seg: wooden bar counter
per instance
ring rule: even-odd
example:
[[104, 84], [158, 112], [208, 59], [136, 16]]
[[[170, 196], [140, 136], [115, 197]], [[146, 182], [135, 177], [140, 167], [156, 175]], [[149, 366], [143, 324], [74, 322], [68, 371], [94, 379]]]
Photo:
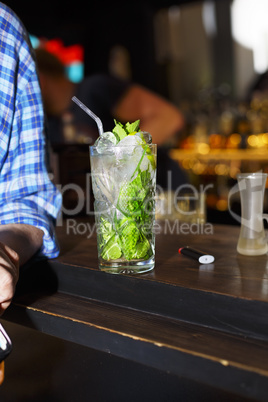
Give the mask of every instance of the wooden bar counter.
[[[55, 260], [35, 262], [22, 273], [15, 300], [2, 318], [84, 346], [141, 364], [187, 381], [217, 390], [218, 394], [231, 396], [232, 400], [267, 400], [268, 390], [268, 256], [248, 257], [237, 254], [236, 248], [240, 227], [221, 225], [196, 225], [180, 224], [176, 221], [158, 221], [156, 228], [156, 268], [149, 273], [141, 275], [114, 275], [102, 272], [98, 269], [96, 239], [96, 234], [91, 232], [94, 223], [88, 221], [77, 221], [73, 219], [56, 228], [62, 254]], [[190, 246], [214, 255], [216, 260], [213, 264], [203, 265], [178, 253], [178, 249], [183, 246]]]

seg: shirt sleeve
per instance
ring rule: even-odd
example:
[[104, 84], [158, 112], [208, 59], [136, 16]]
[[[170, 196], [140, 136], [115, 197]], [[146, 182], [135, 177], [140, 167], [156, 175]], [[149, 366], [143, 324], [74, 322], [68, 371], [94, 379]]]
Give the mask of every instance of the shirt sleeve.
[[[4, 65], [5, 57], [0, 68], [0, 179], [0, 225], [12, 223], [27, 224], [39, 228], [44, 231], [43, 243], [40, 254], [49, 258], [58, 257], [59, 249], [55, 235], [55, 223], [61, 207], [61, 194], [51, 181], [46, 167], [45, 156], [44, 116], [40, 88], [31, 49], [26, 40], [16, 40], [16, 47], [10, 51], [10, 46], [6, 48], [8, 52], [8, 62]], [[11, 37], [9, 32], [9, 43]]]

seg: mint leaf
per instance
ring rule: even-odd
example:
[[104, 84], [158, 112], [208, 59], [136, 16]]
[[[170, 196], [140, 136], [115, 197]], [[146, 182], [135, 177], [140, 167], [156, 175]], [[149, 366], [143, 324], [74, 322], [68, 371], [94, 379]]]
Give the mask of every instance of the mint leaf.
[[142, 234], [141, 238], [138, 242], [136, 246], [136, 249], [135, 258], [140, 259], [140, 258], [144, 258], [150, 249], [151, 247], [149, 242], [143, 234]]
[[119, 233], [121, 246], [124, 255], [127, 260], [131, 260], [131, 259], [135, 258], [136, 250], [136, 244], [140, 236], [140, 234], [139, 230], [133, 220], [129, 218], [124, 218], [120, 223]]
[[112, 131], [118, 138], [119, 139], [118, 143], [120, 141], [127, 136], [127, 133], [123, 125], [121, 124], [123, 123], [118, 122], [115, 120], [114, 119], [115, 125], [115, 126]]
[[134, 133], [132, 132], [137, 132], [139, 129], [140, 120], [136, 120], [135, 122], [131, 123], [129, 123], [129, 122], [124, 125], [116, 120], [114, 120], [115, 124], [115, 126], [112, 131], [117, 137], [118, 138], [118, 142], [120, 141], [124, 138], [129, 134]]
[[139, 128], [140, 120], [136, 120], [135, 122], [131, 123], [126, 123], [125, 127], [125, 131], [126, 130], [128, 134], [139, 131]]

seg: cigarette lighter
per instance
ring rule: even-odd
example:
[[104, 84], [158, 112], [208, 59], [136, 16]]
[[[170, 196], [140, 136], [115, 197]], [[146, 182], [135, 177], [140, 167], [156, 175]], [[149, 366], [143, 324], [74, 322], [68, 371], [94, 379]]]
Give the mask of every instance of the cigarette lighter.
[[214, 262], [215, 258], [213, 257], [215, 256], [209, 255], [199, 250], [196, 250], [191, 248], [187, 246], [188, 247], [182, 247], [178, 250], [180, 254], [182, 254], [195, 260], [203, 264], [210, 264], [210, 263]]

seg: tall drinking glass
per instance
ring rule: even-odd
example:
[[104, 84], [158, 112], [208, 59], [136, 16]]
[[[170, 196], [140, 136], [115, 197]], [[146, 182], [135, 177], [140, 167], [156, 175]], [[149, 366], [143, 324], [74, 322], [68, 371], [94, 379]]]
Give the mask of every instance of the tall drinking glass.
[[156, 144], [143, 144], [123, 146], [119, 144], [114, 146], [100, 149], [95, 146], [90, 146], [90, 155], [91, 171], [94, 200], [94, 209], [97, 232], [97, 241], [99, 264], [100, 269], [107, 272], [121, 274], [135, 274], [147, 272], [154, 268], [155, 258], [155, 238], [154, 233], [155, 207], [156, 175]]
[[237, 251], [241, 254], [254, 256], [266, 254], [268, 250], [268, 244], [264, 229], [263, 219], [267, 219], [268, 215], [263, 213], [263, 208], [265, 187], [267, 179], [267, 174], [258, 172], [256, 173], [249, 173], [239, 174], [237, 177], [241, 201], [241, 225], [239, 238], [237, 247]]

